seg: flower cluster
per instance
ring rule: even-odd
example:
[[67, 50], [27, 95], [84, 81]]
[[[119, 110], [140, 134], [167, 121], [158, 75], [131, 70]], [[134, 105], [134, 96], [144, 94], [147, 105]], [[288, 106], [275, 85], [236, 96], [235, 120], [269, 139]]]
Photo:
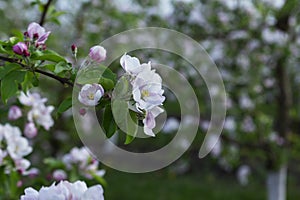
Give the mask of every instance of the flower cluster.
[[13, 50], [15, 54], [26, 56], [30, 56], [30, 51], [29, 53], [30, 46], [33, 46], [34, 48], [43, 50], [47, 48], [46, 47], [45, 43], [48, 38], [50, 31], [46, 32], [44, 28], [38, 24], [34, 22], [30, 24], [29, 25], [26, 32], [24, 34], [24, 40], [23, 42], [19, 42], [13, 46]]
[[143, 121], [145, 134], [151, 136], [155, 136], [155, 135], [152, 129], [156, 126], [155, 118], [165, 110], [159, 107], [164, 102], [165, 98], [163, 95], [164, 91], [162, 88], [162, 80], [160, 76], [154, 71], [156, 70], [151, 69], [151, 62], [141, 64], [137, 57], [132, 57], [125, 54], [120, 58], [120, 63], [122, 67], [131, 78], [130, 79], [132, 87], [132, 93], [136, 108], [140, 113], [145, 114]]
[[30, 111], [27, 114], [28, 123], [25, 125], [25, 129], [24, 132], [27, 137], [31, 138], [37, 135], [37, 130], [36, 125], [42, 126], [45, 130], [48, 130], [53, 126], [54, 122], [52, 118], [51, 113], [54, 109], [54, 107], [52, 106], [46, 106], [45, 103], [47, 102], [47, 98], [43, 98], [37, 93], [31, 93], [28, 91], [27, 93], [21, 92], [20, 97], [19, 95], [19, 100], [22, 105], [31, 107]]
[[[32, 148], [29, 144], [29, 143], [27, 139], [21, 135], [21, 130], [17, 127], [12, 126], [9, 124], [1, 125], [0, 123], [0, 166], [5, 166], [5, 170], [7, 174], [8, 173], [12, 170], [16, 170], [20, 172], [21, 174], [26, 175], [26, 170], [30, 167], [30, 163], [27, 159], [23, 158], [32, 152]], [[11, 165], [11, 161], [13, 161], [13, 165]]]
[[92, 179], [93, 176], [100, 176], [100, 177], [104, 176], [105, 172], [105, 170], [99, 170], [99, 162], [90, 155], [88, 151], [84, 148], [80, 148], [74, 147], [76, 148], [71, 149], [70, 153], [67, 154], [63, 156], [62, 160], [64, 164], [65, 164], [67, 169], [71, 170], [74, 167], [78, 167], [78, 172], [83, 176], [88, 179]]
[[25, 195], [21, 196], [20, 200], [74, 200], [104, 200], [103, 191], [103, 189], [101, 185], [96, 185], [88, 188], [85, 182], [79, 181], [77, 181], [73, 183], [71, 183], [67, 181], [61, 181], [61, 182], [57, 184], [58, 185], [53, 184], [49, 187], [43, 187], [38, 191], [30, 187], [25, 189]]

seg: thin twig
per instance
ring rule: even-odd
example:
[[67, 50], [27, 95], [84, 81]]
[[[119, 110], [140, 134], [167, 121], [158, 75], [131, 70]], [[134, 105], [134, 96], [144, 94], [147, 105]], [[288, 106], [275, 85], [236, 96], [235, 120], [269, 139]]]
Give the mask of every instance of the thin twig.
[[[73, 84], [69, 79], [60, 77], [45, 71], [38, 69], [34, 69], [34, 72], [36, 72], [40, 74], [42, 74], [49, 77], [54, 79], [62, 83], [62, 84], [66, 84], [72, 87], [73, 87]], [[11, 63], [15, 63], [19, 65], [23, 68], [27, 70], [31, 68], [30, 67], [18, 61], [20, 60], [12, 58], [5, 57], [0, 55], [0, 60], [6, 61]]]
[[44, 5], [44, 9], [42, 14], [41, 17], [41, 18], [39, 23], [42, 27], [45, 21], [48, 10], [52, 1], [53, 0], [48, 0], [48, 2]]

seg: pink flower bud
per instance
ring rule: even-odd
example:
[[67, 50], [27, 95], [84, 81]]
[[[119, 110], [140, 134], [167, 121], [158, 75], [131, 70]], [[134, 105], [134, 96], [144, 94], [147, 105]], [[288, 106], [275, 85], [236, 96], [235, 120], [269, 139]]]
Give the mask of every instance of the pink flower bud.
[[84, 116], [86, 113], [86, 109], [84, 108], [80, 108], [79, 110], [79, 114], [82, 116]]
[[11, 106], [8, 113], [8, 119], [11, 120], [16, 120], [22, 116], [22, 112], [20, 108], [17, 106]]
[[73, 53], [77, 51], [77, 46], [74, 44], [72, 44], [71, 47], [71, 49]]
[[99, 63], [105, 60], [106, 58], [106, 52], [105, 48], [102, 48], [104, 47], [97, 45], [99, 46], [95, 46], [90, 49], [89, 56], [92, 60]]
[[25, 125], [24, 133], [27, 138], [34, 138], [37, 134], [37, 129], [34, 123], [32, 122], [30, 122]]
[[29, 35], [27, 31], [25, 33], [24, 31], [24, 36], [27, 37], [29, 37]]
[[22, 180], [19, 180], [17, 183], [17, 187], [19, 188], [23, 186], [23, 184]]
[[18, 42], [17, 44], [13, 46], [13, 49], [14, 53], [19, 54], [17, 55], [21, 55], [28, 56], [29, 55], [28, 48], [26, 44], [22, 42]]
[[59, 170], [55, 170], [53, 173], [53, 179], [57, 181], [65, 180], [67, 177], [67, 175], [65, 171], [63, 170], [57, 169]]

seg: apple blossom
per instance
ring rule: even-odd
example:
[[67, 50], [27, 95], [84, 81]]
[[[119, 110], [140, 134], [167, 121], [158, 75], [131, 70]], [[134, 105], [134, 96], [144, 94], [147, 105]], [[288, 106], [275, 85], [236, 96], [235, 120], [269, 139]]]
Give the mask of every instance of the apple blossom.
[[82, 87], [80, 92], [78, 96], [78, 100], [83, 104], [87, 106], [94, 106], [98, 104], [98, 102], [104, 94], [104, 90], [102, 86], [99, 84], [95, 84], [96, 83], [92, 84], [86, 84]]
[[92, 179], [91, 173], [92, 174], [94, 174], [98, 176], [104, 176], [105, 172], [105, 170], [99, 170], [99, 163], [97, 160], [93, 159], [91, 155], [89, 153], [84, 147], [80, 148], [74, 147], [75, 148], [71, 149], [70, 153], [64, 155], [62, 159], [63, 162], [68, 170], [72, 169], [73, 166], [79, 167], [79, 171], [80, 171], [82, 175], [88, 179]]
[[58, 185], [53, 184], [49, 187], [43, 187], [38, 191], [32, 188], [26, 188], [25, 190], [25, 194], [21, 196], [20, 200], [75, 200], [104, 200], [103, 191], [103, 189], [101, 185], [96, 185], [89, 188], [87, 186], [85, 182], [81, 181], [77, 181], [73, 183], [71, 183], [67, 181], [62, 181], [57, 184]]
[[31, 188], [26, 188], [25, 191], [25, 195], [23, 195], [21, 196], [21, 200], [39, 200], [39, 192], [30, 187]]
[[155, 136], [155, 135], [152, 130], [154, 128], [155, 128], [156, 125], [155, 118], [161, 113], [165, 111], [161, 108], [157, 106], [149, 110], [146, 110], [146, 117], [143, 119], [144, 129], [145, 134], [151, 136]]
[[30, 39], [34, 40], [35, 41], [37, 45], [43, 45], [46, 41], [47, 40], [50, 33], [51, 33], [50, 31], [46, 32], [44, 28], [37, 23], [35, 22], [31, 22], [33, 23], [30, 23], [27, 29], [27, 33]]
[[19, 107], [14, 105], [15, 106], [11, 106], [8, 112], [8, 119], [11, 120], [16, 120], [22, 116], [22, 112], [20, 108]]
[[28, 90], [27, 93], [21, 92], [18, 98], [21, 104], [25, 105], [26, 106], [35, 106], [40, 104], [44, 104], [47, 100], [47, 98], [41, 98], [40, 94], [36, 93], [30, 93]]
[[21, 159], [22, 157], [27, 155], [32, 152], [32, 148], [33, 147], [29, 146], [29, 143], [27, 139], [21, 136], [19, 137], [13, 138], [9, 140], [7, 140], [7, 150], [10, 156], [14, 159]]
[[160, 105], [164, 102], [165, 98], [163, 95], [164, 91], [162, 88], [162, 80], [160, 76], [153, 70], [149, 71], [150, 70], [147, 70], [140, 72], [133, 81], [132, 83], [133, 89], [132, 94], [133, 92], [133, 99], [135, 100], [137, 109], [143, 109], [147, 110], [159, 105]]
[[94, 47], [90, 48], [89, 57], [94, 61], [99, 63], [105, 60], [106, 58], [106, 52], [105, 48], [101, 47], [103, 46], [96, 45], [98, 46], [92, 46]]
[[15, 165], [17, 170], [21, 172], [21, 174], [25, 174], [24, 173], [30, 166], [30, 162], [26, 159], [18, 159], [20, 160], [15, 160]]
[[40, 106], [35, 106], [29, 111], [27, 116], [30, 123], [31, 122], [35, 122], [39, 125], [43, 126], [43, 127], [45, 130], [49, 130], [54, 124], [54, 122], [52, 118], [51, 114], [54, 109], [54, 107], [52, 106], [46, 106], [43, 104], [38, 105]]
[[121, 57], [120, 62], [120, 63], [122, 67], [125, 71], [131, 75], [135, 76], [139, 73], [145, 70], [149, 71], [151, 68], [150, 62], [148, 63], [140, 64], [140, 62], [138, 58], [129, 56], [130, 55], [125, 54]]
[[18, 54], [19, 55], [29, 56], [31, 54], [29, 54], [27, 45], [23, 42], [19, 42], [13, 46], [13, 49], [14, 53]]
[[24, 133], [27, 138], [34, 138], [37, 134], [37, 129], [34, 123], [32, 122], [30, 122], [25, 125]]

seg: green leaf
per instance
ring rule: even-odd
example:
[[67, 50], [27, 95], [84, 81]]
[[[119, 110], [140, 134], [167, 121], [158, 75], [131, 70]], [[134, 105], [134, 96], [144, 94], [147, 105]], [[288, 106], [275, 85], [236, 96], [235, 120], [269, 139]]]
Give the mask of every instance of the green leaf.
[[34, 76], [33, 72], [27, 71], [25, 75], [24, 80], [21, 85], [22, 85], [22, 89], [26, 91], [34, 86], [37, 86], [39, 81], [35, 75]]
[[98, 83], [102, 85], [105, 90], [110, 90], [114, 88], [114, 82], [112, 80], [105, 78], [101, 77]]
[[15, 70], [17, 71], [12, 71], [10, 72], [2, 79], [1, 84], [1, 93], [2, 101], [6, 104], [8, 99], [11, 97], [16, 95], [18, 91], [18, 84], [22, 83], [24, 80], [26, 73], [25, 71], [19, 71]]
[[117, 126], [114, 120], [111, 108], [110, 104], [109, 106], [108, 104], [105, 108], [103, 115], [103, 120], [102, 125], [105, 131], [106, 135], [108, 138], [112, 137], [115, 132], [116, 132], [117, 128]]
[[68, 63], [64, 62], [60, 62], [56, 64], [54, 69], [54, 73], [57, 74], [58, 74], [64, 71], [68, 71], [72, 70], [72, 65], [71, 67]]
[[45, 159], [44, 160], [44, 164], [48, 165], [51, 169], [60, 169], [65, 168], [65, 166], [63, 162], [55, 159], [53, 158], [47, 158]]
[[121, 130], [122, 131], [127, 134], [125, 144], [128, 144], [133, 140], [137, 133], [138, 129], [138, 119], [136, 113], [129, 110], [128, 108], [128, 104], [126, 100], [114, 99], [112, 103], [112, 110], [115, 121], [118, 126]]
[[9, 43], [12, 45], [18, 44], [17, 43], [21, 40], [17, 37], [11, 37], [9, 39]]
[[36, 51], [32, 54], [31, 58], [35, 60], [45, 60], [55, 62], [66, 62], [65, 58], [60, 55], [54, 51], [50, 50], [46, 50], [42, 51]]
[[110, 90], [114, 88], [116, 81], [116, 74], [114, 73], [108, 68], [102, 65], [98, 66], [96, 66], [92, 68], [88, 68], [81, 71], [80, 72], [77, 76], [77, 83], [82, 84], [87, 84], [98, 83], [102, 85], [105, 90]]
[[57, 110], [57, 114], [61, 114], [66, 111], [70, 108], [72, 107], [72, 99], [73, 98], [69, 97], [63, 101], [59, 106]]
[[92, 171], [90, 173], [93, 178], [100, 184], [104, 187], [108, 186], [107, 185], [107, 183], [103, 177], [99, 176]]
[[115, 87], [115, 88], [112, 95], [113, 95], [113, 98], [118, 99], [120, 99], [129, 100], [131, 96], [131, 92], [132, 88], [131, 84], [129, 82], [128, 77], [124, 76], [122, 76], [119, 80]]
[[10, 72], [17, 69], [23, 69], [20, 67], [21, 66], [15, 63], [6, 63], [4, 66], [0, 67], [0, 79], [1, 81], [3, 77], [4, 77]]

